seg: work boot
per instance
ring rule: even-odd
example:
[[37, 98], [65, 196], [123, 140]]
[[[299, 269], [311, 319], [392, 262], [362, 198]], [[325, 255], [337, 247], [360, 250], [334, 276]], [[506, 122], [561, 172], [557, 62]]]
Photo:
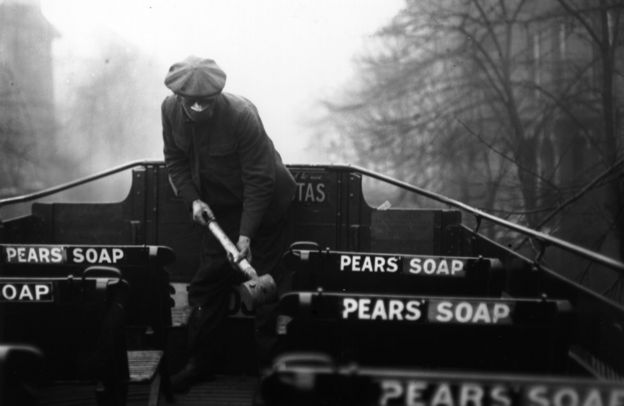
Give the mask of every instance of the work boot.
[[192, 385], [202, 381], [210, 381], [215, 379], [214, 375], [204, 367], [205, 368], [200, 367], [197, 363], [190, 359], [181, 371], [178, 372], [171, 377], [171, 388], [174, 393], [185, 393], [189, 391]]

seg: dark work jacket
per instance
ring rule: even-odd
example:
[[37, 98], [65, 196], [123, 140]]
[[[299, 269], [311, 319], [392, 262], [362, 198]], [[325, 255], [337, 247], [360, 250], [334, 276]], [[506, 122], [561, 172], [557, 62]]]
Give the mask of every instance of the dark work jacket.
[[266, 133], [256, 108], [250, 101], [242, 97], [222, 92], [218, 97], [213, 115], [207, 122], [195, 123], [187, 117], [177, 96], [171, 94], [162, 102], [162, 118], [165, 162], [172, 181], [180, 196], [190, 205], [197, 199], [201, 199], [210, 205], [223, 229], [234, 231], [220, 220], [235, 218], [239, 228], [239, 234], [254, 238], [259, 228], [269, 227], [282, 218], [293, 198], [296, 187], [295, 181]]

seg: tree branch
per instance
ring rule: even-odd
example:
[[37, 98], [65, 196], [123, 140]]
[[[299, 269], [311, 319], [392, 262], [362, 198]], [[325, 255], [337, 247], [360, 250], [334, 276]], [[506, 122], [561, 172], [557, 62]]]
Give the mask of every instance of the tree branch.
[[573, 8], [568, 4], [567, 0], [557, 0], [560, 5], [571, 15], [581, 23], [585, 28], [587, 32], [592, 38], [598, 46], [602, 47], [602, 42], [595, 31], [593, 29], [590, 23], [583, 18], [582, 14], [577, 10]]

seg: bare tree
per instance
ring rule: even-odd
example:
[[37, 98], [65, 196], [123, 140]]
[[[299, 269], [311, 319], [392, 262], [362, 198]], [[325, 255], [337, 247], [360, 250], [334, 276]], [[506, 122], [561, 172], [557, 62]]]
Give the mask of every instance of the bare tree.
[[[606, 147], [612, 166], [621, 155], [621, 128], [613, 80], [618, 74], [615, 52], [623, 47], [619, 40], [621, 7], [614, 1], [602, 0], [600, 6], [591, 9], [567, 0], [460, 0], [424, 1], [409, 0], [397, 16], [377, 33], [378, 46], [359, 61], [362, 74], [359, 84], [340, 100], [326, 104], [333, 123], [362, 160], [371, 161], [400, 177], [438, 190], [497, 213], [512, 215], [534, 227], [540, 225], [540, 220], [577, 191], [599, 169], [594, 159], [575, 160], [574, 154], [597, 154], [596, 148]], [[602, 65], [602, 88], [598, 90], [592, 77]], [[605, 124], [603, 134], [596, 134], [594, 122], [600, 118]], [[614, 207], [622, 208], [621, 192]], [[582, 141], [587, 147], [581, 151], [575, 141]], [[566, 134], [571, 127], [576, 137]], [[602, 98], [594, 98], [597, 89]]]
[[[483, 6], [477, 1], [446, 0], [441, 2], [426, 2], [410, 1], [390, 25], [380, 30], [379, 37], [390, 48], [361, 60], [367, 81], [354, 100], [347, 101], [345, 106], [329, 106], [334, 112], [358, 114], [358, 119], [350, 118], [349, 123], [359, 122], [355, 137], [369, 134], [379, 142], [365, 146], [389, 158], [397, 168], [419, 168], [420, 177], [407, 176], [409, 180], [427, 184], [447, 192], [455, 192], [453, 184], [459, 189], [459, 197], [492, 209], [503, 182], [513, 181], [508, 166], [514, 162], [523, 199], [522, 207], [529, 211], [535, 208], [538, 178], [536, 160], [537, 136], [541, 127], [528, 125], [535, 120], [524, 116], [542, 113], [516, 83], [525, 80], [526, 50], [518, 49], [518, 38], [523, 33], [516, 27], [526, 1], [514, 2], [511, 8], [504, 2]], [[469, 185], [475, 178], [486, 182], [481, 185]]]
[[592, 140], [600, 157], [599, 167], [609, 173], [612, 168], [615, 175], [607, 184], [606, 206], [610, 224], [609, 228], [615, 230], [619, 243], [619, 255], [624, 258], [624, 172], [621, 167], [622, 159], [624, 155], [624, 134], [622, 128], [623, 103], [620, 96], [624, 90], [624, 64], [621, 60], [624, 46], [624, 26], [622, 22], [624, 6], [620, 1], [614, 0], [589, 1], [585, 0], [557, 0], [558, 4], [579, 26], [578, 35], [588, 44], [594, 56], [592, 65], [594, 74], [593, 79], [585, 89], [588, 101], [587, 105], [600, 120], [596, 120], [600, 129]]

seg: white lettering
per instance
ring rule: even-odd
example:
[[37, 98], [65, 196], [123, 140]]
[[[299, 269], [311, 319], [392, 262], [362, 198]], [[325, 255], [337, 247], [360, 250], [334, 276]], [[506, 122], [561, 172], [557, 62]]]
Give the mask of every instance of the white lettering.
[[22, 283], [10, 284], [3, 284], [0, 290], [0, 301], [40, 301], [46, 299], [45, 296], [51, 294], [51, 285], [30, 283]]
[[367, 256], [366, 255], [363, 259], [362, 269], [360, 270], [365, 271], [372, 271], [373, 269], [373, 267], [371, 257]]
[[48, 263], [50, 262], [50, 250], [49, 250], [46, 248], [40, 247], [38, 251], [39, 253], [39, 262], [43, 262]]
[[431, 406], [435, 406], [439, 405], [446, 406], [454, 406], [454, 403], [452, 395], [450, 386], [447, 384], [440, 384], [440, 385], [432, 398], [431, 402]]
[[563, 388], [556, 392], [553, 398], [554, 404], [556, 406], [578, 406], [579, 400], [578, 393], [572, 388]]
[[451, 263], [451, 270], [453, 275], [463, 270], [464, 269], [464, 265], [463, 261], [457, 260], [452, 260]]
[[23, 300], [26, 299], [30, 301], [34, 300], [34, 298], [29, 288], [29, 285], [25, 285], [27, 284], [23, 285], [19, 294], [19, 300]]
[[582, 404], [584, 406], [603, 406], [602, 398], [601, 397], [600, 392], [596, 389], [590, 389], [588, 392], [587, 396]]
[[422, 315], [420, 308], [421, 302], [417, 301], [408, 301], [407, 304], [407, 311], [406, 320], [411, 321], [415, 321], [420, 319]]
[[302, 193], [303, 188], [304, 184], [305, 183], [297, 183], [297, 199], [298, 201], [303, 202]]
[[88, 263], [96, 263], [98, 260], [97, 251], [96, 253], [95, 249], [90, 248], [86, 250], [85, 255], [86, 259]]
[[[495, 406], [512, 406], [512, 399], [508, 387], [501, 384], [490, 386], [475, 382], [462, 382], [457, 384], [443, 381], [439, 382], [429, 382], [425, 380], [415, 380], [385, 379], [380, 382], [381, 392], [378, 405], [387, 405], [391, 404], [409, 406], [482, 406], [486, 405]], [[579, 406], [571, 403], [559, 404], [549, 403], [548, 406]], [[548, 400], [548, 394], [546, 390], [541, 396]]]
[[344, 299], [343, 300], [343, 311], [342, 315], [343, 319], [347, 319], [350, 313], [354, 313], [357, 310], [358, 306], [358, 302], [356, 299], [350, 298], [346, 298]]
[[384, 302], [380, 300], [379, 300], [375, 303], [371, 317], [372, 321], [378, 318], [382, 320], [387, 320], [388, 318], [385, 307]]
[[382, 257], [375, 257], [374, 260], [375, 264], [374, 265], [374, 272], [384, 272], [385, 259]]
[[47, 285], [35, 285], [35, 294], [36, 300], [41, 300], [43, 296], [48, 295], [50, 292], [50, 287]]
[[50, 250], [51, 252], [51, 258], [52, 262], [56, 263], [60, 263], [63, 261], [62, 248], [58, 247], [55, 247]]
[[449, 275], [449, 270], [448, 265], [446, 260], [442, 260], [439, 265], [438, 270], [437, 268], [436, 274], [440, 274]]
[[511, 406], [511, 400], [507, 391], [503, 386], [494, 386], [491, 390], [492, 406]]
[[483, 302], [473, 303], [465, 301], [458, 302], [444, 301], [437, 302], [435, 300], [429, 308], [429, 319], [441, 322], [451, 322], [481, 324], [497, 324], [510, 322], [511, 305], [507, 303], [491, 303]]
[[370, 319], [369, 308], [371, 300], [367, 298], [365, 299], [360, 299], [359, 301], [359, 305], [358, 318], [362, 320]]
[[401, 320], [402, 318], [401, 313], [403, 309], [403, 304], [401, 301], [397, 300], [390, 300], [389, 305], [389, 319], [392, 320]]
[[316, 201], [315, 198], [313, 185], [308, 183], [307, 185], [306, 183], [306, 188], [305, 201], [308, 202], [314, 202]]
[[509, 305], [504, 303], [495, 303], [493, 307], [493, 323], [497, 323], [500, 320], [504, 320], [508, 318], [510, 316], [511, 310]]
[[436, 264], [434, 260], [430, 259], [426, 259], [423, 265], [424, 272], [429, 275], [433, 274], [436, 270]]
[[401, 300], [397, 299], [344, 298], [343, 301], [342, 318], [347, 319], [351, 316], [356, 314], [358, 319], [363, 320], [389, 320], [404, 321], [402, 320], [414, 321], [418, 320], [422, 317], [422, 313], [420, 309], [422, 302], [417, 300], [413, 300], [405, 302]]
[[399, 258], [395, 257], [390, 257], [388, 260], [388, 266], [389, 266], [387, 270], [388, 272], [393, 273], [397, 271], [398, 269], [398, 262]]
[[30, 263], [35, 263], [39, 262], [38, 259], [36, 250], [32, 248], [31, 248], [27, 250], [28, 254], [28, 260], [26, 260]]
[[320, 203], [325, 202], [326, 198], [325, 183], [319, 183], [315, 184], [313, 183], [297, 182], [297, 200], [301, 202], [310, 203]]
[[17, 247], [18, 254], [18, 258], [19, 262], [27, 262], [26, 255], [26, 248], [24, 247], [19, 247], [18, 249]]
[[462, 272], [464, 268], [464, 261], [457, 259], [435, 258], [411, 258], [409, 261], [409, 267], [408, 272], [412, 274], [441, 275], [439, 276], [454, 276], [457, 274]]
[[340, 258], [340, 271], [346, 270], [344, 269], [351, 264], [351, 257], [347, 255], [341, 255]]
[[[105, 249], [104, 248], [101, 252], [100, 258], [98, 262], [101, 263], [112, 263], [112, 260], [107, 250]], [[97, 259], [97, 255], [96, 253], [96, 257]]]
[[426, 382], [416, 381], [409, 381], [407, 385], [406, 400], [406, 405], [411, 406], [425, 406], [425, 402], [423, 402], [423, 392], [427, 387]]
[[477, 307], [474, 313], [474, 317], [472, 321], [474, 322], [478, 322], [480, 321], [486, 323], [491, 323], [490, 315], [488, 311], [487, 305], [484, 303], [480, 303]]
[[570, 386], [566, 387], [551, 388], [542, 385], [532, 387], [527, 389], [526, 397], [528, 401], [528, 406], [622, 406], [624, 403], [624, 390], [614, 388], [604, 392], [597, 388], [591, 387], [584, 391], [579, 392], [578, 389]]
[[436, 320], [437, 320], [441, 322], [448, 322], [452, 320], [453, 318], [452, 307], [452, 303], [448, 302], [440, 302], [437, 307], [437, 311]]
[[455, 319], [461, 323], [465, 323], [469, 321], [472, 317], [472, 313], [473, 311], [472, 307], [469, 303], [465, 302], [461, 302], [456, 306], [455, 311]]
[[382, 395], [380, 401], [380, 406], [387, 406], [390, 400], [396, 399], [402, 396], [403, 392], [403, 386], [400, 381], [396, 380], [385, 380], [381, 382]]
[[359, 256], [353, 256], [352, 259], [352, 270], [355, 271], [359, 271], [360, 269], [360, 263], [361, 257]]
[[119, 260], [123, 259], [124, 255], [124, 251], [121, 249], [117, 248], [113, 248], [112, 253], [113, 253], [113, 257], [112, 261], [113, 263], [117, 263]]
[[484, 397], [483, 389], [479, 386], [475, 384], [466, 384], [461, 386], [460, 392], [459, 403], [460, 406], [483, 406], [483, 395]]
[[398, 260], [401, 258], [397, 257], [365, 256], [355, 255], [341, 255], [339, 261], [339, 267], [340, 271], [349, 270], [353, 272], [387, 272], [391, 273], [396, 272], [399, 268]]
[[7, 262], [12, 263], [61, 263], [63, 259], [62, 251], [62, 247], [46, 247], [29, 246], [25, 247], [6, 247], [5, 249]]
[[84, 257], [82, 248], [76, 248], [73, 250], [73, 254], [74, 262], [77, 263], [83, 263], [85, 259]]
[[409, 271], [410, 273], [419, 274], [421, 271], [422, 270], [421, 265], [421, 259], [419, 258], [412, 258], [410, 261], [410, 267]]
[[12, 247], [6, 247], [7, 261], [7, 262], [11, 262], [11, 260], [17, 256], [17, 252], [16, 248]]
[[2, 291], [2, 295], [5, 299], [10, 300], [14, 300], [17, 296], [17, 289], [12, 285], [7, 284], [3, 286]]
[[549, 406], [549, 402], [546, 396], [547, 389], [543, 386], [538, 386], [530, 389], [528, 393], [529, 406]]
[[318, 183], [316, 189], [317, 193], [316, 202], [324, 202], [326, 198], [325, 189], [325, 184], [323, 183]]
[[85, 262], [93, 264], [101, 263], [110, 264], [116, 263], [124, 257], [124, 250], [117, 248], [88, 248], [86, 249], [78, 247], [73, 249], [72, 254], [74, 264], [75, 263], [83, 263]]

